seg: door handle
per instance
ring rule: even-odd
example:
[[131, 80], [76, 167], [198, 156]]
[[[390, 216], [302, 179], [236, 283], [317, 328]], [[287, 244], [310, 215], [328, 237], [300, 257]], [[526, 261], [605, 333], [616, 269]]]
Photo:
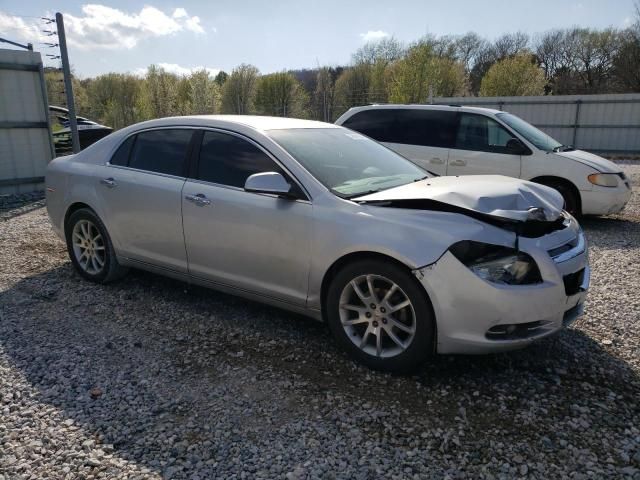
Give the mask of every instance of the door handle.
[[209, 205], [211, 204], [211, 200], [210, 200], [203, 194], [197, 194], [195, 195], [185, 195], [185, 199], [197, 205], [198, 206], [204, 206]]
[[467, 162], [464, 160], [458, 159], [456, 160], [452, 160], [454, 161], [450, 162], [450, 165], [455, 166], [466, 166]]
[[109, 188], [113, 188], [117, 186], [117, 184], [114, 178], [110, 177], [108, 178], [104, 178], [100, 180], [100, 182], [101, 184], [106, 186]]
[[435, 158], [431, 158], [430, 161], [431, 164], [444, 164], [444, 161], [441, 159], [437, 157], [433, 157]]

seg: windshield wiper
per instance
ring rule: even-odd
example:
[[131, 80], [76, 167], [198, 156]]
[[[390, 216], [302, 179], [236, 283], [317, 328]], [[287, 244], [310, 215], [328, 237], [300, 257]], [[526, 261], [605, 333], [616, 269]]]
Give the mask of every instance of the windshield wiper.
[[381, 189], [373, 189], [362, 192], [360, 192], [342, 197], [349, 200], [354, 198], [371, 194], [381, 191]]

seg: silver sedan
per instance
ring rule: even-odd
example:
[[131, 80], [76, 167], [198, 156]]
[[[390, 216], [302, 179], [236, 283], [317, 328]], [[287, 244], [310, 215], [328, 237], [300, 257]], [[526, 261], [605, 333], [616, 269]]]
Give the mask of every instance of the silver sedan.
[[102, 284], [119, 278], [132, 266], [283, 307], [327, 322], [340, 345], [355, 358], [373, 368], [398, 371], [414, 368], [433, 353], [480, 353], [521, 347], [558, 331], [581, 314], [589, 279], [585, 239], [575, 219], [564, 211], [561, 194], [545, 186], [501, 176], [436, 177], [369, 138], [345, 128], [318, 122], [280, 118], [241, 116], [172, 117], [140, 123], [118, 131], [76, 155], [58, 158], [50, 163], [47, 174], [47, 207], [54, 230], [66, 241], [71, 261], [81, 276]]

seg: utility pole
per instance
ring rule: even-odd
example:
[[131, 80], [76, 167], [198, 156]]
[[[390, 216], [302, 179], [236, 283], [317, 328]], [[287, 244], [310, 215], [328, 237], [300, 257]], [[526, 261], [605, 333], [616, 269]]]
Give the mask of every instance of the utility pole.
[[63, 72], [68, 111], [69, 113], [69, 124], [71, 133], [73, 153], [79, 153], [80, 147], [74, 99], [68, 55], [64, 25], [63, 16], [59, 11], [55, 16], [59, 41], [58, 41], [60, 50]]

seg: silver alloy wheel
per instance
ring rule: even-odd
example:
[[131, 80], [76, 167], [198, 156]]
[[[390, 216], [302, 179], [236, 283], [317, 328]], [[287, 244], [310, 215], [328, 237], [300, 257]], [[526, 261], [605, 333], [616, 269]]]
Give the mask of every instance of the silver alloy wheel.
[[408, 296], [395, 282], [381, 275], [370, 274], [359, 276], [349, 282], [344, 288], [340, 296], [339, 311], [341, 323], [349, 339], [359, 348], [370, 355], [383, 358], [393, 357], [405, 351], [410, 345], [415, 335], [416, 327], [416, 317], [414, 308]]
[[106, 256], [104, 239], [96, 226], [89, 220], [82, 219], [75, 224], [72, 233], [72, 241], [75, 258], [82, 269], [89, 274], [95, 275], [101, 272], [105, 265]]

